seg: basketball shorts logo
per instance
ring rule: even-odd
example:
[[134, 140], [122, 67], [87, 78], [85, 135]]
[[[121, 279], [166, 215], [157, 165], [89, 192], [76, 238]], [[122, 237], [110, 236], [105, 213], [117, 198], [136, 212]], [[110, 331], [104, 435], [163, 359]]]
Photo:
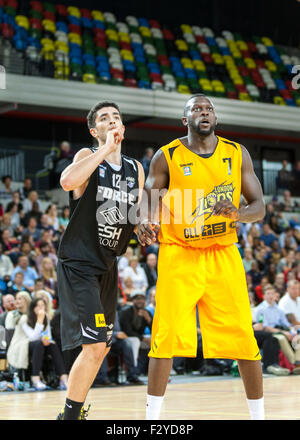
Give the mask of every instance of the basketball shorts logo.
[[104, 314], [95, 314], [95, 323], [96, 327], [106, 327], [106, 323], [105, 319]]

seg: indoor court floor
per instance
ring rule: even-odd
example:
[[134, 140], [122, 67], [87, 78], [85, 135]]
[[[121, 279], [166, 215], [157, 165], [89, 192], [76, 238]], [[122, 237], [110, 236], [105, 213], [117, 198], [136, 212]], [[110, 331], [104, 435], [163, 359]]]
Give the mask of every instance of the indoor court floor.
[[[161, 420], [249, 420], [249, 416], [242, 381], [239, 377], [224, 376], [210, 377], [177, 376], [172, 378], [171, 382], [168, 387], [161, 414]], [[100, 387], [90, 389], [85, 406], [91, 404], [88, 420], [145, 420], [145, 403], [147, 386], [134, 386]], [[39, 392], [4, 392], [0, 394], [0, 420], [54, 420], [64, 404], [65, 398], [65, 391], [53, 391]], [[275, 377], [268, 374], [264, 379], [265, 411], [265, 420], [300, 420], [300, 376]]]

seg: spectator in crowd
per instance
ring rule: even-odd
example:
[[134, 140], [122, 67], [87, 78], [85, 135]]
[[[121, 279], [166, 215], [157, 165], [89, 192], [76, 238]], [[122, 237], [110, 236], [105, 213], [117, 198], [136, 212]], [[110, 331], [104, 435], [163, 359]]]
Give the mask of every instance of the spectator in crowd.
[[41, 275], [42, 265], [44, 258], [50, 258], [52, 261], [55, 268], [57, 264], [57, 256], [55, 253], [51, 252], [51, 248], [48, 241], [41, 241], [40, 244], [39, 248], [37, 250], [38, 253], [35, 258], [35, 261], [39, 275]]
[[25, 214], [33, 210], [33, 204], [36, 202], [38, 205], [39, 212], [41, 209], [38, 192], [34, 190], [31, 190], [28, 194], [27, 198], [25, 199], [24, 200], [23, 204], [24, 212]]
[[59, 182], [60, 176], [62, 172], [68, 165], [72, 163], [73, 158], [76, 152], [72, 150], [71, 145], [68, 141], [62, 141], [60, 145], [58, 154], [53, 157], [53, 168], [50, 172], [50, 184], [52, 188], [56, 188], [59, 186]]
[[142, 341], [150, 347], [150, 341], [149, 337], [145, 337], [145, 327], [152, 327], [152, 317], [150, 313], [145, 309], [146, 303], [146, 298], [144, 290], [137, 290], [132, 293], [132, 301], [133, 305], [121, 311], [119, 317], [121, 330], [127, 335], [133, 351], [134, 357], [134, 364], [137, 368], [140, 347]]
[[15, 232], [15, 228], [13, 224], [11, 222], [12, 217], [11, 214], [7, 213], [5, 213], [2, 218], [1, 223], [1, 228], [0, 226], [1, 231], [3, 231], [7, 229], [9, 230], [11, 236], [14, 236]]
[[141, 266], [140, 264], [137, 256], [134, 256], [130, 258], [129, 262], [129, 266], [124, 269], [123, 274], [123, 278], [130, 277], [133, 281], [133, 285], [135, 290], [136, 289], [141, 290], [145, 292], [148, 287], [148, 283], [146, 275], [144, 270]]
[[16, 296], [16, 310], [7, 313], [7, 316], [5, 322], [5, 328], [13, 333], [7, 352], [7, 360], [9, 365], [15, 369], [26, 370], [29, 365], [28, 348], [29, 350], [29, 341], [22, 328], [22, 324], [27, 321], [27, 315], [31, 301], [31, 295], [25, 291], [23, 292], [18, 292]]
[[135, 290], [134, 287], [132, 278], [128, 276], [128, 277], [125, 278], [123, 282], [124, 284], [123, 292], [126, 298], [126, 305], [131, 305], [132, 293]]
[[0, 277], [2, 280], [6, 280], [9, 279], [14, 268], [13, 264], [11, 260], [8, 255], [3, 254], [3, 246], [1, 242], [0, 243]]
[[127, 382], [131, 384], [141, 385], [145, 383], [139, 379], [137, 367], [135, 365], [134, 356], [131, 343], [130, 342], [128, 336], [125, 332], [121, 330], [119, 319], [119, 314], [117, 311], [116, 320], [114, 326], [110, 354], [114, 356], [122, 356], [125, 365], [127, 376]]
[[280, 211], [287, 212], [292, 212], [295, 208], [295, 204], [292, 199], [291, 192], [290, 190], [285, 190], [283, 193], [283, 200], [280, 204]]
[[300, 325], [300, 284], [298, 280], [292, 280], [287, 283], [287, 290], [284, 296], [280, 300], [278, 305], [280, 309], [284, 312], [288, 320], [292, 326]]
[[32, 181], [30, 178], [26, 177], [23, 182], [23, 185], [20, 190], [20, 195], [22, 200], [27, 199], [29, 194], [33, 189], [32, 185]]
[[280, 171], [279, 169], [277, 180], [277, 188], [279, 192], [281, 192], [290, 188], [293, 180], [293, 176], [291, 171], [288, 170], [288, 166], [289, 164], [287, 160], [283, 160], [282, 163], [282, 167]]
[[0, 189], [1, 195], [2, 198], [9, 199], [12, 197], [13, 190], [12, 187], [12, 178], [10, 175], [6, 175], [1, 178], [1, 180], [2, 184]]
[[[21, 245], [20, 246], [20, 255], [18, 256], [24, 255], [22, 256], [27, 256], [29, 261], [29, 265], [36, 268], [36, 261], [35, 263], [36, 254], [33, 248], [34, 242], [35, 241], [32, 240], [28, 241], [22, 241]], [[29, 242], [32, 241], [33, 241], [33, 245]]]
[[41, 277], [45, 287], [46, 287], [48, 292], [54, 297], [56, 295], [57, 277], [56, 270], [52, 259], [48, 257], [46, 257], [42, 260], [41, 271]]
[[292, 249], [290, 249], [287, 253], [285, 257], [281, 258], [277, 266], [277, 270], [284, 273], [292, 268], [293, 263], [295, 260], [295, 251]]
[[70, 210], [69, 206], [64, 206], [62, 209], [61, 215], [58, 217], [59, 229], [62, 234], [65, 230], [69, 222], [70, 214]]
[[2, 312], [0, 315], [0, 326], [5, 326], [5, 322], [7, 314], [7, 313], [16, 309], [16, 301], [14, 296], [10, 294], [7, 294], [2, 296]]
[[29, 266], [29, 260], [27, 256], [20, 256], [18, 259], [18, 264], [16, 268], [13, 271], [11, 275], [12, 279], [14, 279], [15, 274], [18, 272], [22, 272], [24, 276], [24, 285], [28, 291], [32, 291], [33, 290], [34, 282], [38, 277], [38, 275], [35, 269]]
[[[152, 318], [154, 317], [155, 307], [156, 301], [155, 303], [156, 287], [154, 286], [149, 289], [149, 299], [148, 303], [146, 307], [146, 310], [151, 314]], [[150, 331], [149, 332], [151, 335]]]
[[281, 249], [288, 248], [286, 249], [291, 248], [296, 249], [297, 247], [297, 243], [295, 238], [294, 237], [294, 233], [293, 228], [289, 227], [287, 227], [279, 236], [278, 241], [279, 239], [279, 245]]
[[50, 320], [46, 312], [47, 306], [43, 298], [34, 298], [30, 304], [28, 314], [28, 318], [22, 325], [22, 329], [29, 340], [29, 354], [32, 366], [32, 372], [31, 380], [34, 388], [39, 391], [44, 390], [47, 388], [46, 384], [41, 381], [40, 377], [43, 361], [48, 352], [51, 356], [55, 369], [55, 370], [60, 379], [59, 389], [67, 390], [67, 375], [62, 355], [57, 345], [52, 337], [51, 331]]
[[130, 246], [128, 246], [125, 252], [122, 256], [119, 257], [118, 264], [118, 270], [119, 276], [121, 281], [123, 281], [123, 272], [125, 268], [129, 266], [129, 261], [134, 255], [134, 251], [132, 247]]
[[15, 272], [13, 277], [12, 275], [11, 278], [11, 282], [10, 280], [7, 284], [7, 293], [9, 293], [13, 295], [15, 295], [20, 291], [27, 291], [27, 289], [24, 284], [24, 273], [20, 271], [21, 272]]
[[273, 231], [268, 223], [264, 223], [263, 226], [262, 234], [260, 236], [260, 240], [264, 242], [264, 243], [267, 247], [271, 247], [272, 244], [277, 238]]
[[28, 225], [27, 227], [23, 229], [22, 234], [23, 238], [26, 234], [27, 237], [32, 237], [33, 241], [35, 242], [40, 240], [41, 238], [41, 231], [38, 227], [38, 225], [37, 221], [35, 217], [30, 217], [30, 218], [28, 221]]
[[47, 316], [49, 319], [51, 324], [51, 322], [55, 314], [55, 310], [53, 306], [53, 300], [51, 296], [46, 290], [42, 289], [40, 290], [34, 291], [31, 293], [32, 299], [36, 299], [39, 298], [43, 299], [46, 305], [46, 310]]
[[284, 313], [275, 302], [275, 289], [271, 286], [266, 286], [264, 293], [266, 304], [259, 312], [261, 316], [262, 326], [263, 324], [263, 330], [273, 334], [278, 340], [282, 351], [292, 365], [294, 365], [293, 374], [300, 374], [300, 348], [299, 344], [295, 344], [295, 346], [290, 346], [297, 332], [287, 319]]
[[42, 213], [40, 210], [40, 206], [38, 201], [33, 201], [32, 205], [31, 210], [26, 213], [22, 218], [21, 222], [24, 227], [27, 227], [30, 219], [33, 218], [35, 218], [38, 226], [40, 229], [40, 221], [42, 214]]
[[147, 279], [148, 285], [148, 289], [156, 285], [157, 277], [157, 255], [153, 253], [149, 253], [146, 257], [146, 262], [143, 266]]
[[151, 161], [154, 154], [154, 149], [150, 147], [148, 148], [146, 148], [145, 153], [142, 159], [141, 158], [141, 163], [143, 167], [145, 174], [145, 178], [147, 178], [149, 171]]
[[46, 210], [46, 214], [48, 217], [48, 224], [56, 231], [60, 230], [59, 229], [59, 222], [57, 214], [57, 208], [56, 204], [53, 204], [53, 203], [49, 205]]
[[251, 270], [252, 264], [254, 261], [254, 260], [251, 247], [246, 247], [244, 250], [244, 256], [242, 259], [242, 261], [244, 266], [245, 272], [249, 272]]
[[257, 261], [255, 260], [253, 263], [252, 261], [251, 270], [246, 273], [251, 277], [253, 288], [255, 289], [257, 285], [261, 282], [262, 275], [259, 269], [259, 265]]
[[48, 215], [46, 213], [42, 213], [40, 218], [39, 227], [42, 231], [42, 232], [47, 231], [54, 231], [54, 229], [52, 225], [50, 225], [49, 220], [50, 220]]
[[[37, 278], [34, 282], [34, 286], [32, 291], [31, 293], [32, 299], [35, 296], [36, 292], [41, 291], [39, 290], [44, 290], [46, 291], [44, 283], [42, 279], [43, 278]], [[50, 293], [48, 292], [47, 291], [49, 299], [52, 300], [52, 297]]]
[[285, 278], [283, 273], [282, 272], [278, 272], [275, 277], [274, 287], [279, 291], [281, 297], [282, 296], [283, 296], [285, 292]]

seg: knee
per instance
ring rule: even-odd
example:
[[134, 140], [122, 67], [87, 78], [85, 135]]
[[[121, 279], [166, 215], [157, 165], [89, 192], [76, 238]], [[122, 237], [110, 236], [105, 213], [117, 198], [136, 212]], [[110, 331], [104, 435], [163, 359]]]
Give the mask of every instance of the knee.
[[86, 358], [90, 360], [91, 362], [96, 363], [100, 363], [108, 352], [108, 350], [106, 346], [106, 343], [100, 343], [90, 344], [86, 344], [82, 346], [83, 352]]

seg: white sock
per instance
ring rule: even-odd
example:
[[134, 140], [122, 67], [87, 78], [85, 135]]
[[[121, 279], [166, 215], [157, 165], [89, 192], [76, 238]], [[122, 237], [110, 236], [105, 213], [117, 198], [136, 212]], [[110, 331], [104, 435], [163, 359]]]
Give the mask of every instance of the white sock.
[[164, 396], [155, 396], [147, 394], [146, 415], [146, 420], [158, 420], [160, 415], [161, 407], [163, 402]]
[[263, 397], [259, 399], [247, 399], [247, 402], [251, 419], [252, 420], [264, 420], [264, 397]]

